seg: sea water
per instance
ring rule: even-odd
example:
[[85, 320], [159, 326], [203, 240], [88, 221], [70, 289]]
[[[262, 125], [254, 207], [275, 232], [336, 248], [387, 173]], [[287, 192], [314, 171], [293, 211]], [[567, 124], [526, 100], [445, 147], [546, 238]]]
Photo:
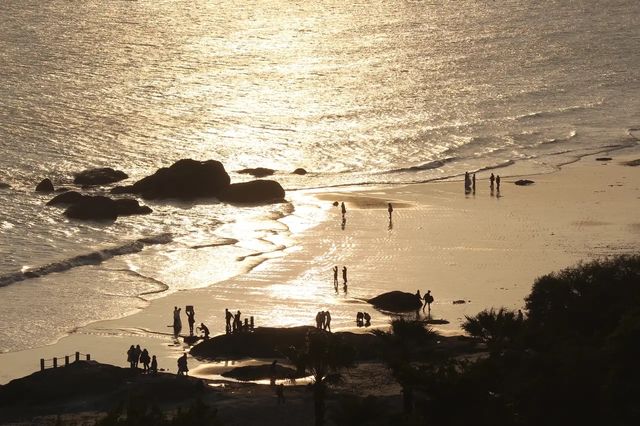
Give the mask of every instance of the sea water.
[[[510, 173], [547, 172], [588, 153], [637, 144], [640, 105], [639, 2], [635, 0], [533, 1], [305, 1], [268, 0], [230, 1], [121, 1], [3, 0], [0, 13], [0, 182], [9, 185], [0, 191], [0, 351], [14, 351], [44, 345], [88, 322], [122, 316], [143, 308], [153, 299], [184, 289], [205, 287], [250, 270], [267, 256], [291, 245], [291, 230], [277, 219], [296, 212], [309, 224], [323, 215], [291, 204], [242, 208], [207, 200], [203, 203], [149, 202], [153, 214], [120, 218], [111, 224], [67, 220], [60, 209], [44, 206], [51, 196], [34, 193], [35, 184], [47, 176], [58, 186], [72, 187], [73, 174], [89, 167], [112, 167], [127, 172], [132, 182], [182, 158], [221, 160], [235, 182], [248, 179], [236, 171], [246, 167], [269, 167], [290, 194], [299, 189], [418, 182], [461, 176], [466, 171], [485, 172], [511, 164]], [[303, 177], [290, 173], [300, 166], [310, 172]]]

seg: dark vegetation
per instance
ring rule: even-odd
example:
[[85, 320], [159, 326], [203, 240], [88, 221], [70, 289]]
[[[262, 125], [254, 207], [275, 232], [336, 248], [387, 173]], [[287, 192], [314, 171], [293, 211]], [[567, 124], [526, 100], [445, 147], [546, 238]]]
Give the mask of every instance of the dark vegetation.
[[390, 344], [385, 360], [411, 398], [405, 402], [405, 417], [398, 424], [460, 425], [477, 424], [518, 425], [625, 425], [640, 424], [640, 369], [637, 364], [640, 353], [640, 256], [623, 256], [608, 260], [596, 261], [540, 277], [535, 282], [531, 293], [526, 299], [526, 315], [520, 320], [515, 312], [504, 309], [490, 309], [468, 318], [463, 326], [469, 334], [488, 347], [488, 355], [473, 361], [433, 358], [425, 345], [421, 351], [411, 350], [411, 345], [403, 335], [410, 334], [414, 342], [418, 339], [428, 342], [429, 330], [422, 335], [405, 324], [394, 324], [392, 334], [384, 337]]
[[174, 412], [163, 412], [157, 405], [148, 403], [144, 397], [132, 397], [124, 404], [118, 406], [107, 414], [104, 418], [96, 422], [96, 426], [144, 426], [148, 425], [161, 426], [221, 426], [222, 424], [217, 417], [217, 410], [208, 406], [200, 400], [197, 400], [185, 409], [179, 408]]

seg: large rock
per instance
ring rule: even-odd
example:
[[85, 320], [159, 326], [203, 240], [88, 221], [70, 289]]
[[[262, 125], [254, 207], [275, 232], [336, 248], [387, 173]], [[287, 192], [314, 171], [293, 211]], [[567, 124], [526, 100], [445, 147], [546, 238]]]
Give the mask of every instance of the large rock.
[[269, 176], [274, 174], [276, 172], [272, 169], [260, 167], [256, 168], [248, 168], [236, 171], [241, 174], [249, 174], [255, 177], [259, 178]]
[[99, 196], [84, 196], [79, 200], [66, 209], [64, 213], [69, 218], [85, 220], [116, 220], [118, 216], [118, 209], [115, 201], [107, 197]]
[[47, 205], [52, 206], [60, 205], [73, 204], [78, 202], [84, 198], [85, 196], [75, 191], [69, 191], [60, 194], [56, 196], [47, 203]]
[[238, 367], [232, 369], [221, 374], [223, 377], [227, 377], [242, 381], [253, 381], [257, 380], [270, 379], [273, 373], [274, 379], [286, 379], [304, 377], [294, 369], [286, 367], [276, 364], [275, 368], [272, 373], [271, 364], [263, 364], [261, 365], [254, 365]]
[[300, 175], [306, 175], [308, 172], [303, 168], [297, 168], [291, 173], [295, 174]]
[[230, 182], [229, 176], [220, 162], [212, 160], [202, 162], [190, 159], [181, 159], [168, 168], [161, 168], [152, 175], [144, 178], [129, 186], [113, 188], [112, 193], [133, 193], [138, 194], [147, 199], [160, 199], [173, 198], [187, 200], [204, 197], [217, 197], [220, 192], [229, 186]]
[[391, 291], [393, 292], [384, 293], [368, 300], [368, 302], [378, 309], [393, 312], [403, 312], [414, 311], [418, 309], [422, 306], [422, 302], [415, 294], [399, 291]]
[[121, 171], [115, 170], [111, 168], [96, 168], [90, 169], [75, 174], [74, 183], [80, 185], [104, 185], [120, 181], [128, 178], [127, 174]]
[[54, 191], [54, 187], [50, 179], [49, 178], [45, 178], [36, 186], [35, 191], [38, 192], [46, 192], [44, 193], [52, 192]]
[[285, 196], [285, 192], [281, 185], [277, 182], [272, 180], [256, 180], [248, 182], [231, 184], [219, 194], [218, 198], [223, 201], [237, 203], [261, 203], [282, 202]]
[[[193, 356], [202, 359], [278, 358], [282, 357], [285, 350], [291, 346], [302, 348], [306, 343], [306, 337], [308, 332], [315, 332], [328, 333], [311, 326], [300, 326], [288, 328], [258, 327], [252, 332], [242, 332], [217, 336], [195, 345], [189, 352]], [[371, 334], [364, 334], [345, 332], [333, 333], [346, 343], [355, 347], [358, 359], [368, 359], [374, 356], [377, 337]]]

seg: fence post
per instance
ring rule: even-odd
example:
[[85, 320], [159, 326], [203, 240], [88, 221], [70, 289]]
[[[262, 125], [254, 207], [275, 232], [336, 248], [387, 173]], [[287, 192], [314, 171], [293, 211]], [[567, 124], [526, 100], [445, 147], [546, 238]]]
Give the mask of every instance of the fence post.
[[65, 366], [68, 366], [69, 364], [69, 355], [65, 355]]
[[45, 369], [45, 361], [44, 359], [40, 359], [40, 367], [41, 371], [44, 371]]
[[80, 359], [80, 354], [79, 352], [75, 352], [75, 361], [79, 361]]
[[55, 356], [53, 359], [53, 368], [57, 368], [57, 359]]
[[86, 360], [89, 361], [91, 360], [91, 358], [90, 354], [86, 354]]

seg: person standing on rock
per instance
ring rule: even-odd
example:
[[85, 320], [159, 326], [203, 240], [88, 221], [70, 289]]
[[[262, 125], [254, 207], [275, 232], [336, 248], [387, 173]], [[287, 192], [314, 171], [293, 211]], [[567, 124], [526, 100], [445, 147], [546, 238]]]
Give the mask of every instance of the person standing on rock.
[[426, 306], [428, 309], [428, 313], [430, 316], [430, 306], [434, 299], [430, 292], [430, 290], [428, 290], [426, 294], [424, 296], [424, 301], [423, 312]]
[[193, 336], [195, 320], [195, 312], [192, 308], [186, 311], [187, 318], [188, 316], [188, 321], [190, 336]]
[[153, 355], [151, 360], [151, 364], [149, 369], [149, 373], [154, 374], [156, 374], [158, 370], [158, 365], [156, 357], [156, 355]]
[[203, 334], [202, 336], [204, 339], [208, 339], [210, 334], [208, 327], [205, 326], [204, 323], [201, 323], [199, 327], [196, 328], [196, 330], [200, 330]]
[[230, 334], [232, 330], [232, 326], [231, 322], [233, 318], [233, 314], [230, 313], [228, 309], [225, 309], [226, 330], [226, 334]]
[[327, 330], [327, 328], [330, 333], [331, 331], [331, 325], [330, 327], [331, 321], [331, 316], [329, 311], [327, 309], [324, 314], [324, 330]]

